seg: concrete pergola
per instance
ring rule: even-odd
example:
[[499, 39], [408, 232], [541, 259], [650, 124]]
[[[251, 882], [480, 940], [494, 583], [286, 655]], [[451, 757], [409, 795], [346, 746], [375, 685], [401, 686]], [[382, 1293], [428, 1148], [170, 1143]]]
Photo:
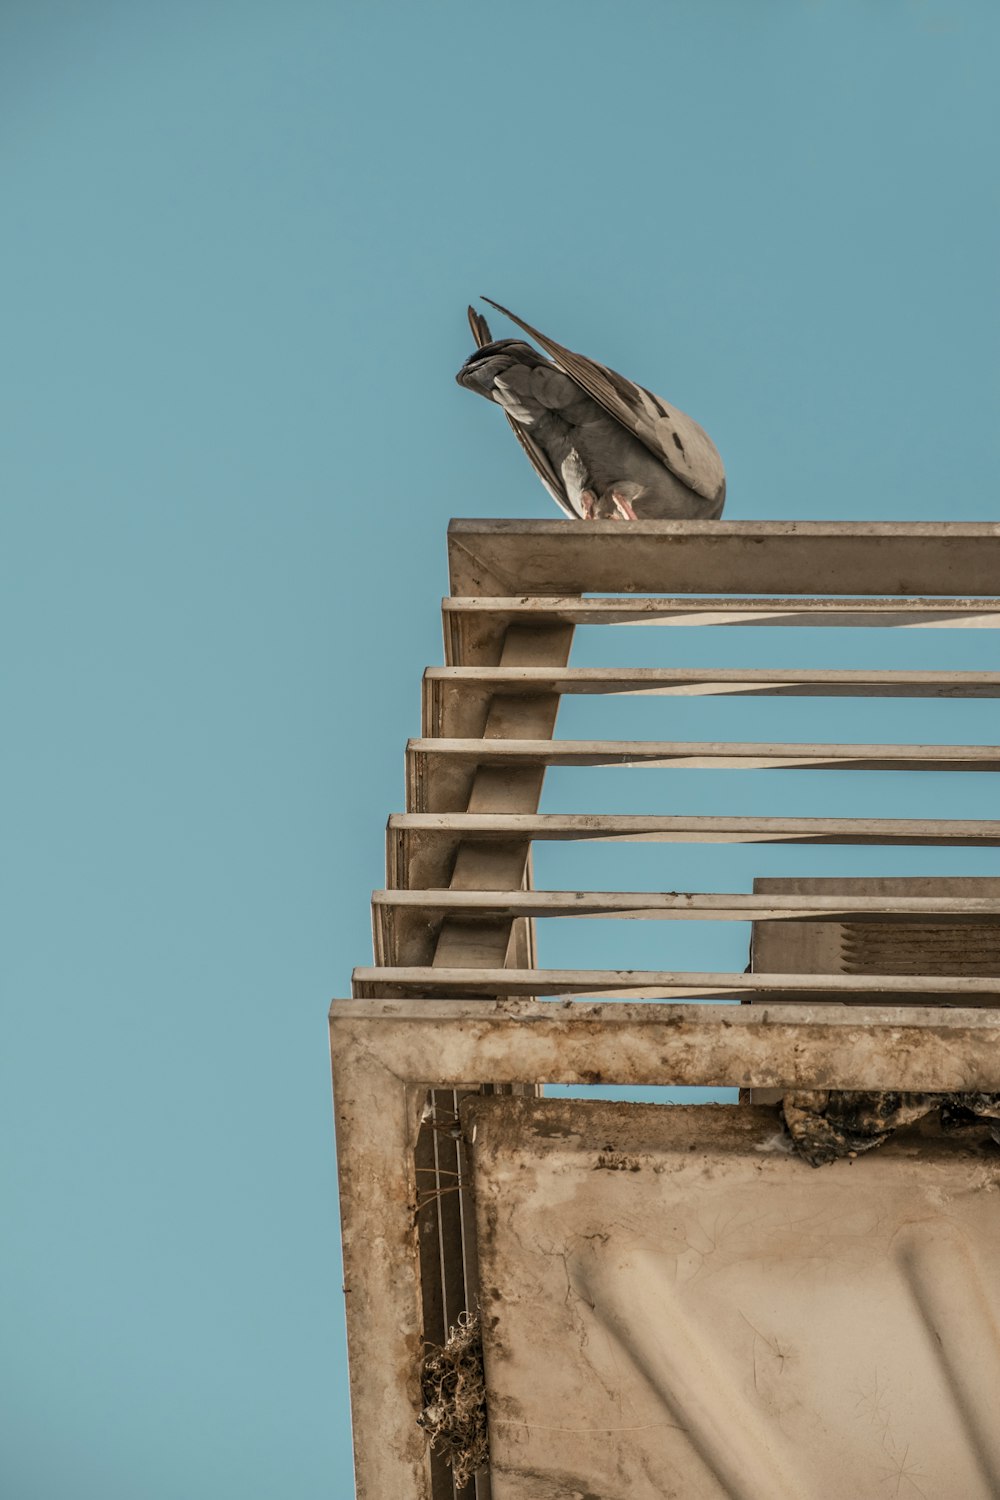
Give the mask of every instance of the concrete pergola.
[[[536, 960], [534, 923], [552, 918], [731, 921], [818, 927], [890, 924], [900, 935], [941, 924], [966, 927], [970, 948], [1000, 928], [1000, 883], [877, 890], [685, 892], [532, 889], [532, 843], [541, 840], [1000, 846], [1000, 820], [549, 814], [538, 809], [548, 765], [941, 771], [998, 771], [998, 746], [554, 740], [557, 710], [563, 694], [736, 695], [950, 699], [1000, 697], [1000, 672], [571, 667], [574, 626], [1000, 628], [1000, 525], [942, 524], [453, 521], [449, 530], [450, 597], [443, 602], [446, 663], [425, 673], [422, 734], [406, 746], [406, 810], [388, 819], [386, 889], [373, 893], [374, 964], [355, 971], [353, 1000], [333, 1002], [331, 1022], [357, 1482], [362, 1500], [549, 1495], [510, 1473], [511, 1454], [497, 1439], [500, 1462], [459, 1492], [419, 1431], [421, 1353], [480, 1300], [477, 1206], [468, 1192], [470, 1140], [460, 1120], [465, 1095], [533, 1095], [544, 1082], [738, 1086], [745, 1089], [1000, 1091], [1000, 971], [931, 973], [751, 972], [545, 970]], [[742, 1479], [723, 1473], [726, 1442], [705, 1430], [697, 1448], [725, 1493], [759, 1497], [789, 1493], [748, 1437]], [[983, 1474], [1000, 1480], [1000, 1459], [978, 1396], [965, 1395], [965, 1435]], [[487, 1341], [487, 1388], [501, 1390], [502, 1356]]]

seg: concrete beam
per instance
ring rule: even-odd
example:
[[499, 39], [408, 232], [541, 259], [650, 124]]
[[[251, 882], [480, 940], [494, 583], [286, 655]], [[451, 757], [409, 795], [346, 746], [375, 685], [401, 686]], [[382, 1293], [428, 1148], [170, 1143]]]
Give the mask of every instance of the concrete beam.
[[1000, 599], [858, 598], [750, 598], [726, 596], [706, 598], [615, 598], [521, 596], [446, 598], [442, 603], [446, 661], [452, 664], [496, 665], [506, 629], [511, 623], [679, 627], [904, 628], [1000, 628]]
[[656, 593], [951, 595], [993, 595], [1000, 572], [1000, 523], [921, 523], [762, 521], [589, 522], [458, 519], [449, 524], [449, 564], [452, 595], [555, 595], [603, 592]]

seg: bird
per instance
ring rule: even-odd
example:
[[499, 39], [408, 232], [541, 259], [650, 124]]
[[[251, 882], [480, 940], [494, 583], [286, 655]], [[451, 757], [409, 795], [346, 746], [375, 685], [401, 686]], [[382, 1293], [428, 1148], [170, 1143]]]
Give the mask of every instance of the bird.
[[478, 347], [456, 374], [459, 385], [499, 405], [540, 480], [562, 511], [571, 519], [596, 520], [716, 519], [722, 514], [726, 489], [724, 464], [713, 442], [699, 425], [675, 407], [607, 367], [558, 344], [496, 302], [483, 298], [544, 349], [545, 355], [520, 338], [493, 340], [486, 318], [471, 305], [468, 310], [469, 325]]

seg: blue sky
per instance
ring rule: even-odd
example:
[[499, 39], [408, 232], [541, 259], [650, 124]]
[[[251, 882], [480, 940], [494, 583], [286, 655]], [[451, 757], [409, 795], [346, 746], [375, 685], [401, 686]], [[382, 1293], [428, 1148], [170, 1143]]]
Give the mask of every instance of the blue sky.
[[[325, 1021], [327, 1004], [370, 953], [368, 891], [381, 884], [384, 817], [402, 806], [402, 743], [418, 729], [420, 670], [439, 660], [445, 529], [449, 516], [556, 516], [498, 416], [453, 383], [469, 345], [464, 304], [485, 291], [569, 345], [622, 369], [688, 410], [712, 432], [728, 464], [728, 518], [995, 520], [998, 381], [997, 9], [987, 0], [760, 0], [387, 4], [6, 0], [0, 15], [3, 338], [4, 947], [1, 1475], [16, 1500], [313, 1500], [350, 1495], [351, 1475]], [[891, 796], [874, 777], [602, 772], [551, 777], [545, 806], [722, 810], [982, 813], [988, 777], [901, 777]], [[990, 632], [814, 633], [635, 631], [579, 643], [578, 663], [857, 664], [995, 667]], [[954, 704], [935, 730], [920, 703], [871, 708], [782, 702], [681, 704], [639, 699], [607, 709], [599, 733], [698, 738], [999, 739], [994, 704]], [[807, 852], [646, 847], [545, 857], [542, 883], [746, 889], [754, 874], [815, 871]], [[648, 924], [545, 934], [544, 960], [642, 964], [743, 968], [746, 931], [706, 954], [706, 935]], [[843, 871], [999, 873], [989, 852], [849, 851]], [[595, 701], [567, 705], [562, 734], [597, 733]]]

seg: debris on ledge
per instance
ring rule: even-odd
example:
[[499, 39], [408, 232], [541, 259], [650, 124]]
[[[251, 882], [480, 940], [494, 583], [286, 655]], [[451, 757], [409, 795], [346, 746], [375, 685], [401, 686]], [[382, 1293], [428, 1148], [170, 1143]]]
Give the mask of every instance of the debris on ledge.
[[460, 1315], [457, 1327], [450, 1328], [447, 1341], [442, 1345], [429, 1345], [422, 1371], [423, 1410], [417, 1421], [427, 1435], [431, 1449], [442, 1457], [452, 1470], [456, 1487], [461, 1490], [488, 1461], [486, 1395], [480, 1325], [478, 1314], [466, 1312]]

